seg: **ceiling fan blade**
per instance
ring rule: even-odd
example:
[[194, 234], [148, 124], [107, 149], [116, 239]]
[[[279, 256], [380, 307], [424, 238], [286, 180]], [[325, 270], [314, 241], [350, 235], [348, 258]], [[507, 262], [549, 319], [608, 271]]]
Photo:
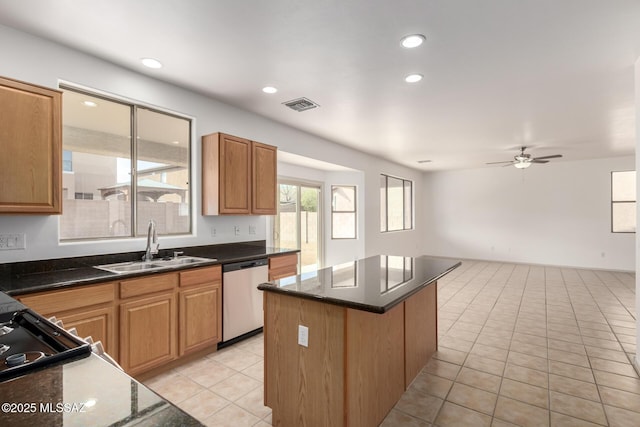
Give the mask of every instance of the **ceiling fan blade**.
[[511, 160], [509, 161], [492, 162], [484, 163], [488, 165], [495, 164], [500, 164], [509, 163], [513, 163], [513, 161]]
[[531, 163], [547, 163], [550, 161], [546, 160], [533, 159], [532, 161], [531, 159]]
[[556, 155], [553, 155], [538, 157], [531, 159], [534, 160], [542, 160], [556, 158], [560, 158], [563, 156], [559, 154]]

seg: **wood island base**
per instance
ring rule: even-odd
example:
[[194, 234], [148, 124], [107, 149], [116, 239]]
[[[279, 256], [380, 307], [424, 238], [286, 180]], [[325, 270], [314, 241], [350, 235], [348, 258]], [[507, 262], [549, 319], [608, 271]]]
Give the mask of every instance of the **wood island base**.
[[[273, 409], [272, 422], [274, 426], [342, 426], [363, 427], [379, 425], [437, 349], [437, 284], [434, 282], [382, 314], [374, 313], [274, 292], [264, 292], [264, 312], [265, 378], [264, 387], [265, 405]], [[308, 327], [308, 348], [298, 344], [298, 325]]]

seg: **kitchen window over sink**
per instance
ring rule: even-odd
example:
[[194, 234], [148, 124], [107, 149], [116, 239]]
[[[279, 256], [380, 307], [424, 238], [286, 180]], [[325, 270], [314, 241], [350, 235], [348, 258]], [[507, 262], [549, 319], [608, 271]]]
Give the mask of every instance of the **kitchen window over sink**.
[[63, 147], [66, 162], [63, 174], [63, 213], [60, 220], [60, 239], [65, 240], [122, 238], [146, 235], [149, 219], [155, 220], [158, 235], [186, 234], [191, 232], [190, 151], [191, 139], [191, 119], [182, 116], [68, 87], [63, 87]]

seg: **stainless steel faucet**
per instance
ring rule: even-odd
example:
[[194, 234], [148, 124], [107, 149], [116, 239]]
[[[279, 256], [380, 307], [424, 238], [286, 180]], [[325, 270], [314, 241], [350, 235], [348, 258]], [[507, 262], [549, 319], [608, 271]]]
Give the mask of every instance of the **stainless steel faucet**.
[[148, 262], [152, 260], [154, 255], [158, 253], [159, 244], [157, 239], [156, 226], [155, 222], [151, 219], [148, 226], [147, 243], [146, 250], [145, 254], [142, 259], [143, 261]]

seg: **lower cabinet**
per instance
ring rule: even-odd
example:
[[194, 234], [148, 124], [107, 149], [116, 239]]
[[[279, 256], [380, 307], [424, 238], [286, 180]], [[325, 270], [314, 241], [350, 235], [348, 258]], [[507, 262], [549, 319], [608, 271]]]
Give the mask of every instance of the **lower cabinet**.
[[269, 257], [269, 281], [278, 280], [282, 278], [297, 275], [298, 257], [297, 253], [291, 254]]
[[112, 355], [117, 355], [117, 343], [115, 338], [116, 322], [114, 298], [115, 283], [103, 283], [62, 290], [42, 292], [17, 297], [17, 299], [28, 307], [47, 318], [53, 316], [62, 321], [65, 329], [76, 327], [79, 337], [84, 338], [91, 336], [94, 342], [98, 341], [102, 342], [106, 352]]
[[120, 306], [120, 363], [126, 372], [133, 375], [159, 366], [176, 358], [176, 298], [174, 292], [123, 302]]
[[68, 312], [56, 317], [63, 321], [64, 329], [76, 328], [80, 337], [84, 338], [91, 336], [94, 342], [101, 341], [106, 352], [111, 355], [116, 354], [116, 349], [114, 333], [115, 317], [115, 311], [113, 306], [105, 307], [91, 309], [84, 309]]
[[179, 357], [216, 344], [221, 341], [222, 325], [221, 266], [214, 266], [180, 272], [179, 313]]
[[221, 310], [220, 284], [201, 288], [184, 291], [180, 292], [179, 312], [180, 324], [180, 336], [179, 355], [181, 356], [206, 347], [216, 344], [220, 341], [219, 324], [218, 318]]
[[94, 341], [102, 341], [105, 349], [123, 368], [128, 374], [136, 375], [161, 366], [180, 357], [197, 351], [215, 347], [222, 337], [222, 301], [221, 288], [222, 280], [221, 265], [161, 274], [152, 274], [120, 281], [83, 286], [67, 289], [35, 293], [16, 297], [24, 304], [45, 317], [55, 316], [63, 322], [66, 329], [75, 327], [81, 339], [90, 335]]

